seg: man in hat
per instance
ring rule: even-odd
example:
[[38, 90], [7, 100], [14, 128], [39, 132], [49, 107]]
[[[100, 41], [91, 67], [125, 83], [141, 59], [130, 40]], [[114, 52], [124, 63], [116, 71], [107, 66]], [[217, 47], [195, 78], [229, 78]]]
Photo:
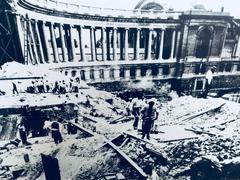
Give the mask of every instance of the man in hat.
[[216, 70], [216, 66], [214, 66], [210, 68], [207, 72], [205, 78], [205, 88], [202, 96], [204, 97], [202, 98], [206, 98], [210, 89], [212, 85], [212, 83], [213, 75]]

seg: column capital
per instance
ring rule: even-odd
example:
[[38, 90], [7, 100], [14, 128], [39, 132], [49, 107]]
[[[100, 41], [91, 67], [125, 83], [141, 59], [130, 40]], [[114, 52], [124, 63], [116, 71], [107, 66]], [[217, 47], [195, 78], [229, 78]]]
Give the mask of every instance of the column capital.
[[29, 19], [29, 21], [33, 22], [37, 22], [37, 20], [35, 19]]
[[95, 29], [95, 26], [92, 26], [89, 28], [94, 29]]
[[59, 23], [60, 28], [61, 27], [64, 27], [65, 26], [64, 23]]
[[55, 22], [45, 21], [45, 23], [44, 21], [45, 25], [50, 24], [50, 26], [55, 24]]
[[125, 29], [127, 31], [130, 29], [128, 27], [123, 29]]
[[136, 28], [137, 31], [141, 31], [141, 28]]

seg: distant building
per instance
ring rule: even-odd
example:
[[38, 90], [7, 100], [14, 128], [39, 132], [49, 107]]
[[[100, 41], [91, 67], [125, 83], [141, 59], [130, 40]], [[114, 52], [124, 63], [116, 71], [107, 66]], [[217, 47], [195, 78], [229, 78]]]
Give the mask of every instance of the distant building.
[[228, 89], [237, 88], [240, 84], [240, 49], [239, 32], [240, 20], [234, 19], [229, 13], [208, 11], [203, 5], [195, 5], [191, 10], [181, 11], [175, 11], [171, 9], [166, 9], [157, 1], [141, 0], [136, 6], [134, 10], [124, 10], [108, 9], [84, 6], [61, 0], [2, 0], [0, 4], [1, 13], [0, 26], [0, 59], [1, 63], [14, 60], [22, 63], [38, 65], [47, 64], [52, 68], [61, 72], [68, 76], [78, 77], [90, 83], [137, 80], [150, 75], [154, 81], [169, 81], [173, 88], [181, 88], [185, 90], [198, 91], [205, 87], [204, 75], [211, 66], [217, 66], [217, 73], [213, 85], [214, 89]]

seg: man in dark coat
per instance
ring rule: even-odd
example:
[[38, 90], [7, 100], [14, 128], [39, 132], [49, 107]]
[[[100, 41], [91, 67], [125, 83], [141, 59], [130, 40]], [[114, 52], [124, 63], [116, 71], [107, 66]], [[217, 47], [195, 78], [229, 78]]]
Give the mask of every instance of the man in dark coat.
[[144, 139], [145, 135], [147, 135], [147, 139], [150, 139], [150, 132], [155, 120], [158, 118], [158, 114], [156, 110], [153, 106], [154, 106], [154, 102], [152, 101], [148, 102], [149, 106], [144, 108], [142, 112], [142, 121], [143, 119], [142, 126], [142, 139]]
[[16, 94], [18, 95], [19, 93], [17, 89], [17, 87], [15, 83], [13, 82], [12, 81], [13, 87], [13, 94], [17, 93]]
[[52, 137], [54, 140], [55, 144], [58, 144], [62, 142], [63, 140], [60, 130], [59, 123], [57, 122], [53, 122], [51, 126], [52, 133]]
[[137, 129], [138, 127], [139, 118], [140, 114], [140, 107], [137, 106], [136, 101], [133, 105], [132, 109], [132, 113], [134, 117], [134, 121], [133, 125], [134, 129]]

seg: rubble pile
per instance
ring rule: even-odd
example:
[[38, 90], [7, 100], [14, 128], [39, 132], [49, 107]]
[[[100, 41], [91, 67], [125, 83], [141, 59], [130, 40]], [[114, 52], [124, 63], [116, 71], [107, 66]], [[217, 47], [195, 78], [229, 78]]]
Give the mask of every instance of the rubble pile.
[[[239, 146], [240, 144], [240, 140], [236, 137], [232, 139], [224, 137], [219, 137], [217, 136], [213, 137], [203, 136], [196, 140], [181, 141], [174, 143], [167, 143], [164, 149], [165, 152], [167, 152], [167, 156], [169, 159], [170, 174], [174, 176], [179, 175], [179, 169], [184, 171], [189, 168], [195, 164], [197, 159], [200, 159], [205, 156], [211, 156], [215, 158], [223, 167], [227, 161], [231, 161], [240, 156], [240, 150]], [[231, 174], [224, 174], [223, 172], [222, 176], [226, 176], [231, 177]], [[208, 168], [205, 168], [206, 172], [208, 171]]]
[[[187, 122], [183, 122], [184, 118], [192, 114], [196, 114], [205, 110], [210, 109], [224, 102], [224, 100], [220, 99], [214, 99], [214, 101], [211, 100], [213, 99], [202, 99], [196, 98], [189, 96], [183, 96], [181, 97], [174, 97], [172, 100], [165, 103], [160, 106], [159, 105], [158, 111], [161, 116], [159, 119], [159, 125], [164, 124], [175, 124], [188, 123], [188, 120]], [[191, 124], [195, 122], [196, 120], [197, 119], [193, 119], [195, 120], [190, 122]], [[208, 116], [205, 118], [209, 118], [209, 114]]]
[[130, 138], [132, 139], [128, 139], [121, 143], [120, 148], [123, 152], [124, 152], [135, 162], [147, 173], [148, 169], [149, 166], [153, 166], [156, 170], [162, 179], [170, 179], [171, 177], [168, 173], [169, 166], [168, 159], [166, 155], [161, 149], [157, 149], [152, 146], [152, 145], [141, 142], [135, 139]]
[[15, 138], [17, 129], [16, 126], [17, 128], [17, 122], [22, 118], [16, 115], [10, 115], [8, 116], [0, 116], [0, 139], [3, 140], [7, 140]]

